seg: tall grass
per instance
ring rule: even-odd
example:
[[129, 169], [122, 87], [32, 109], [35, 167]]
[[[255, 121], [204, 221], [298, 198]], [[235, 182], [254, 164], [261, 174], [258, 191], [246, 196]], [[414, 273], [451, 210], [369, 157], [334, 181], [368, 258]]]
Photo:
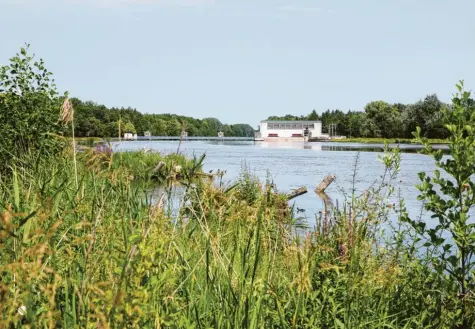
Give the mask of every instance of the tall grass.
[[[323, 218], [317, 218], [316, 228], [305, 236], [293, 235], [294, 218], [284, 196], [278, 193], [272, 182], [262, 183], [245, 171], [234, 187], [219, 187], [208, 176], [201, 179], [183, 174], [174, 182], [186, 185], [186, 192], [178, 219], [166, 216], [160, 199], [152, 203], [147, 192], [152, 184], [163, 184], [153, 176], [160, 161], [176, 175], [176, 165], [182, 165], [181, 172], [198, 173], [203, 159], [188, 160], [176, 155], [164, 157], [142, 153], [107, 154], [83, 153], [78, 158], [78, 189], [76, 185], [70, 155], [60, 156], [53, 160], [44, 159], [40, 165], [13, 168], [13, 176], [1, 181], [0, 276], [0, 328], [365, 328], [450, 328], [454, 326], [451, 320], [457, 310], [448, 297], [457, 293], [457, 286], [440, 277], [432, 268], [429, 261], [417, 252], [417, 242], [410, 239], [410, 231], [398, 231], [390, 241], [381, 241], [381, 227], [388, 209], [384, 196], [397, 170], [397, 155], [384, 160], [389, 169], [380, 184]], [[473, 325], [473, 312], [466, 315]]]

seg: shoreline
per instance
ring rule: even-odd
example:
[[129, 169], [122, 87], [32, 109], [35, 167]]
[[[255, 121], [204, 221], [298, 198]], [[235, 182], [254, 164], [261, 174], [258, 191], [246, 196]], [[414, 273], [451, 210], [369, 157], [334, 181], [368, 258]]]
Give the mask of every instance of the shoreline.
[[[345, 139], [339, 139], [327, 140], [327, 142], [336, 143], [350, 143], [373, 144], [386, 144], [384, 143], [393, 144], [398, 144], [419, 145], [423, 145], [420, 143], [416, 143], [415, 139], [393, 138], [347, 138]], [[449, 144], [449, 141], [445, 139], [428, 139], [429, 144]]]

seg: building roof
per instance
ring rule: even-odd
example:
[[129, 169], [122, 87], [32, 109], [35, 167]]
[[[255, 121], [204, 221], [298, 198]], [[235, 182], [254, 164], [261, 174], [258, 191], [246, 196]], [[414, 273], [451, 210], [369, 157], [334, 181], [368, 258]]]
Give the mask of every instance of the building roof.
[[303, 120], [262, 120], [261, 123], [272, 123], [289, 124], [293, 124], [297, 123], [302, 124], [308, 124], [321, 123], [321, 121], [317, 120], [313, 121]]

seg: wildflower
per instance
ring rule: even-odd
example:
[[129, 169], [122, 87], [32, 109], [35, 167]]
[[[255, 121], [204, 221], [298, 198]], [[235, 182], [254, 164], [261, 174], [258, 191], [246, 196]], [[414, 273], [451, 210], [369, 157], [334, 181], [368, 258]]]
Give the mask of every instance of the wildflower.
[[27, 309], [25, 305], [21, 305], [17, 310], [17, 311], [21, 316], [25, 316], [27, 313]]

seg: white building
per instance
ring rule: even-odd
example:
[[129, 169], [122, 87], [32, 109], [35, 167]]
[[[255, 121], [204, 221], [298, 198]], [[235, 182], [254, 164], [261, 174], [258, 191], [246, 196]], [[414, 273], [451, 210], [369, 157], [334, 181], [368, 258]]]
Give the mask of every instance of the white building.
[[322, 137], [322, 123], [319, 121], [271, 121], [265, 120], [260, 122], [260, 130], [259, 134], [260, 140], [270, 141], [274, 140], [279, 141], [301, 141], [308, 140], [308, 138], [317, 138]]
[[137, 140], [137, 136], [138, 138], [137, 134], [127, 133], [125, 133], [124, 136], [124, 140]]

